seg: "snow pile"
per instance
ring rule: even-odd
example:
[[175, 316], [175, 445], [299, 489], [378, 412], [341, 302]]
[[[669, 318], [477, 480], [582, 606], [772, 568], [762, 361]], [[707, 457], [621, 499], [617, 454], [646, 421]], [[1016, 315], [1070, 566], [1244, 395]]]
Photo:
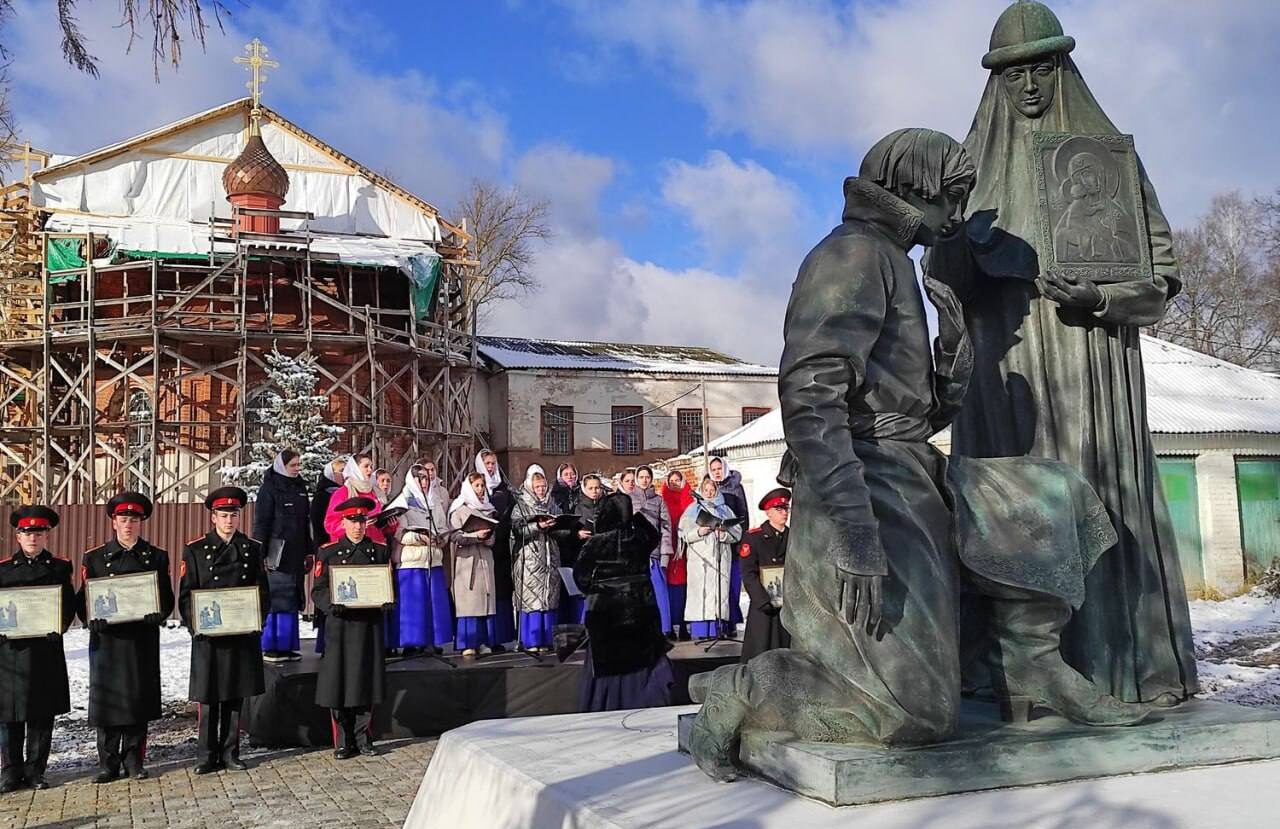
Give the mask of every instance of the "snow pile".
[[1280, 708], [1280, 603], [1256, 591], [1236, 598], [1220, 602], [1198, 600], [1190, 604], [1197, 662], [1202, 690], [1200, 697], [1259, 707]]

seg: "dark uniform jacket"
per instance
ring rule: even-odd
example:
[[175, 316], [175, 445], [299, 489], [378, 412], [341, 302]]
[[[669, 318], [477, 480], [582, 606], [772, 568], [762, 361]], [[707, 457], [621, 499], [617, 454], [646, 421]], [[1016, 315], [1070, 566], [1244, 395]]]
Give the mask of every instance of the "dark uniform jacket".
[[770, 649], [790, 647], [790, 637], [781, 622], [780, 608], [774, 608], [760, 579], [760, 568], [784, 565], [788, 535], [786, 529], [780, 532], [766, 522], [759, 527], [749, 530], [740, 547], [742, 580], [743, 586], [750, 598], [750, 606], [747, 618], [741, 658], [744, 662], [756, 655]]
[[[183, 623], [195, 634], [200, 632], [193, 617], [191, 591], [251, 586], [258, 589], [260, 615], [264, 621], [268, 607], [268, 585], [262, 546], [239, 531], [226, 543], [212, 529], [207, 535], [187, 543], [182, 553], [179, 610]], [[211, 703], [253, 696], [264, 692], [264, 682], [260, 633], [200, 638], [192, 640], [189, 699], [202, 703]]]
[[514, 591], [511, 542], [512, 515], [518, 498], [504, 480], [488, 495], [499, 523], [495, 528], [492, 552], [495, 570], [495, 586], [494, 590], [499, 614], [510, 613], [506, 608], [510, 605]]
[[626, 523], [617, 524], [612, 507], [607, 521], [612, 527], [597, 533], [585, 542], [573, 569], [574, 579], [587, 597], [586, 626], [590, 643], [589, 653], [593, 675], [599, 677], [620, 675], [650, 669], [671, 647], [662, 632], [660, 616], [650, 574], [650, 552], [659, 541], [660, 534], [643, 516], [631, 513], [629, 496], [625, 495], [621, 511]]
[[313, 572], [312, 598], [317, 609], [326, 615], [325, 648], [317, 681], [315, 701], [318, 706], [330, 708], [365, 707], [381, 703], [384, 692], [384, 648], [383, 629], [384, 613], [381, 608], [358, 609], [347, 608], [339, 618], [331, 614], [330, 581], [332, 566], [388, 564], [390, 560], [389, 548], [366, 538], [355, 544], [344, 536], [339, 541], [320, 548]]
[[[10, 639], [0, 646], [0, 722], [14, 722], [47, 720], [70, 710], [68, 679], [62, 640], [50, 641], [44, 638]], [[75, 616], [75, 595], [71, 583], [72, 566], [69, 561], [55, 557], [45, 549], [34, 557], [29, 557], [21, 551], [15, 552], [11, 558], [0, 561], [0, 587], [61, 586], [61, 627], [64, 632]]]
[[264, 556], [269, 556], [273, 545], [282, 545], [279, 561], [269, 575], [272, 612], [291, 613], [299, 611], [303, 605], [303, 587], [306, 570], [305, 560], [314, 550], [311, 533], [310, 502], [305, 481], [301, 477], [289, 478], [272, 470], [267, 471], [264, 481], [257, 491], [254, 515], [253, 537], [262, 544]]
[[[158, 626], [139, 621], [111, 625], [101, 634], [91, 633], [89, 646], [90, 682], [88, 721], [91, 726], [111, 727], [141, 724], [161, 716], [161, 694]], [[105, 545], [88, 551], [84, 556], [82, 564], [82, 579], [103, 578], [152, 571], [157, 574], [160, 613], [167, 618], [173, 611], [175, 600], [169, 573], [168, 552], [152, 546], [144, 539], [139, 539], [132, 549], [126, 550], [114, 539]], [[87, 592], [83, 584], [77, 595], [77, 612], [86, 623], [90, 617], [86, 607]]]

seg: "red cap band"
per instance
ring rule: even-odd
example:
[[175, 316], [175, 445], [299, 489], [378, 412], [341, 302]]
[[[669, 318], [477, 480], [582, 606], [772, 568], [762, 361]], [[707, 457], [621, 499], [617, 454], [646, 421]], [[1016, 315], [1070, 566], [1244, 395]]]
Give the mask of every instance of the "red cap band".
[[229, 506], [239, 508], [241, 507], [240, 501], [236, 498], [232, 497], [225, 497], [223, 498], [215, 499], [212, 505], [212, 509], [217, 509]]
[[135, 503], [121, 503], [116, 506], [112, 515], [119, 515], [123, 513], [130, 512], [135, 513], [140, 516], [145, 515], [145, 510], [142, 505]]
[[47, 529], [51, 527], [50, 523], [46, 518], [40, 517], [28, 517], [19, 519], [17, 529]]
[[363, 507], [354, 507], [342, 511], [344, 518], [352, 518], [359, 517], [363, 518], [367, 516], [367, 510]]
[[766, 510], [781, 506], [789, 506], [789, 499], [782, 496], [778, 496], [766, 502], [764, 507]]

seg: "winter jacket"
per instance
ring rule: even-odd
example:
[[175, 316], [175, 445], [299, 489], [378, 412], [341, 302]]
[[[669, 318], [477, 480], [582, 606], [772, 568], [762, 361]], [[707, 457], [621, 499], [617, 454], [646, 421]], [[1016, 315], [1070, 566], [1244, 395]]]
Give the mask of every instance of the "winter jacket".
[[665, 502], [652, 486], [644, 490], [638, 486], [629, 494], [632, 499], [634, 512], [644, 516], [655, 529], [659, 530], [660, 540], [654, 549], [650, 551], [650, 557], [659, 560], [662, 567], [666, 568], [670, 561], [671, 551], [672, 521]]
[[[678, 531], [671, 533], [671, 560], [667, 570], [667, 580], [669, 585], [682, 585], [687, 583], [686, 559], [683, 541]], [[694, 500], [690, 487], [686, 485], [676, 488], [665, 485], [661, 493], [670, 517], [677, 522]]]

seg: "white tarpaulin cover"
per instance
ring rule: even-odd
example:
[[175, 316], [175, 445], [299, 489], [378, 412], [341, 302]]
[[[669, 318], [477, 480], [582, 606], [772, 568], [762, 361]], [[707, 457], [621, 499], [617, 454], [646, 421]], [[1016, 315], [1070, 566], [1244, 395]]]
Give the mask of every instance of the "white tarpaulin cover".
[[[94, 160], [95, 152], [53, 166], [33, 177], [32, 204], [58, 213], [91, 214], [97, 217], [142, 219], [180, 225], [207, 222], [209, 216], [230, 217], [230, 209], [220, 180], [226, 165], [237, 156], [247, 140], [247, 102], [237, 102], [188, 119], [190, 125], [170, 125], [154, 131], [157, 137], [132, 139], [119, 151]], [[262, 126], [263, 139], [270, 152], [286, 168], [291, 182], [283, 210], [314, 213], [311, 230], [333, 234], [359, 235], [428, 242], [441, 241], [440, 223], [429, 211], [361, 174], [355, 166], [308, 142], [295, 133], [268, 119]], [[285, 220], [281, 229], [296, 229], [301, 222]], [[170, 232], [160, 227], [158, 235]]]
[[[56, 232], [92, 232], [110, 237], [118, 250], [180, 254], [209, 254], [209, 224], [139, 219], [108, 218], [81, 214], [54, 214], [46, 225], [46, 230]], [[432, 261], [439, 256], [431, 245], [421, 241], [324, 233], [312, 233], [311, 251], [316, 258], [334, 259], [352, 265], [395, 267], [409, 273], [412, 259], [418, 256]]]

